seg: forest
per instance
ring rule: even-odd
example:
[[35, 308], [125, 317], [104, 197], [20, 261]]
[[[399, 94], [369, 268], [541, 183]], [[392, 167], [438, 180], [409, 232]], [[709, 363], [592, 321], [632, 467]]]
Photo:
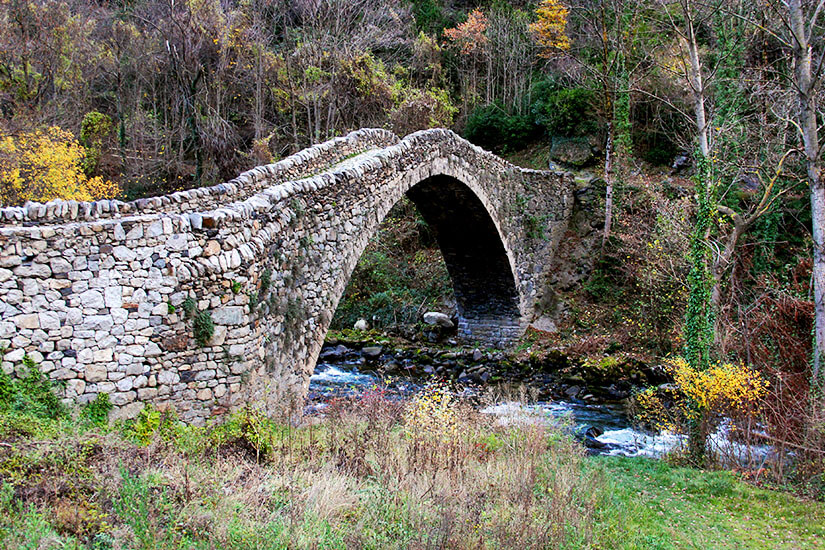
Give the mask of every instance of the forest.
[[[669, 382], [633, 390], [627, 405], [644, 429], [680, 432], [690, 443], [672, 467], [736, 468], [714, 456], [709, 441], [722, 425], [745, 445], [772, 445], [781, 458], [754, 466], [745, 481], [821, 501], [825, 496], [825, 187], [822, 146], [825, 63], [825, 0], [29, 0], [0, 0], [0, 206], [16, 206], [55, 199], [128, 201], [226, 182], [252, 167], [273, 163], [314, 144], [363, 128], [387, 128], [400, 137], [428, 128], [446, 128], [522, 167], [570, 173], [587, 205], [588, 240], [572, 235], [567, 246], [582, 249], [567, 279], [555, 281], [554, 331], [528, 330], [512, 359], [539, 371], [559, 358], [606, 377], [663, 367]], [[639, 474], [676, 487], [684, 472], [599, 460], [585, 464], [566, 443], [550, 443], [556, 467], [568, 460], [594, 479], [619, 475], [620, 490], [576, 485], [577, 473], [551, 474], [540, 465], [543, 451], [519, 438], [461, 421], [438, 389], [432, 403], [414, 402], [428, 420], [383, 402], [377, 414], [332, 409], [333, 429], [320, 428], [323, 445], [246, 410], [213, 432], [191, 432], [149, 407], [125, 431], [127, 440], [170, 462], [236, 444], [247, 459], [288, 461], [287, 468], [304, 468], [302, 483], [336, 460], [357, 483], [333, 476], [346, 500], [374, 474], [401, 468], [409, 478], [381, 481], [380, 488], [435, 499], [412, 520], [372, 493], [359, 518], [319, 507], [316, 493], [302, 493], [302, 519], [294, 511], [272, 532], [283, 548], [307, 547], [329, 535], [329, 547], [390, 547], [393, 533], [369, 526], [403, 521], [409, 547], [470, 547], [494, 539], [499, 546], [669, 548], [667, 528], [642, 514], [644, 538], [622, 543], [620, 508], [631, 505]], [[360, 259], [332, 325], [344, 344], [357, 320], [370, 320], [369, 338], [421, 334], [421, 312], [455, 307], [449, 276], [430, 230], [409, 201], [400, 201]], [[100, 461], [124, 479], [104, 506], [90, 497], [72, 519], [56, 506], [57, 522], [16, 509], [20, 521], [40, 521], [95, 547], [96, 533], [108, 533], [100, 509], [139, 522], [140, 510], [127, 509], [130, 499], [148, 506], [153, 489], [109, 456]], [[50, 422], [69, 414], [43, 390], [47, 382], [34, 375], [16, 381], [0, 370], [0, 441], [53, 437], [56, 428], [44, 420], [31, 429], [6, 410], [45, 410]], [[163, 526], [164, 511], [152, 525], [130, 525], [142, 548], [195, 547], [198, 515], [178, 533]], [[215, 535], [231, 548], [268, 546], [267, 535], [245, 517]], [[501, 523], [482, 505], [488, 481], [461, 469], [494, 464], [507, 480], [494, 496]], [[13, 505], [9, 481], [29, 470], [0, 456], [0, 510]], [[449, 479], [461, 479], [477, 508], [473, 514], [445, 505]], [[504, 471], [513, 456], [529, 456], [529, 474], [551, 497], [514, 485], [524, 472]], [[434, 449], [426, 452], [389, 428], [399, 422], [418, 426]], [[80, 413], [92, 427], [112, 406], [91, 402]], [[173, 471], [175, 490], [192, 500], [188, 469]], [[469, 436], [448, 452], [440, 423]], [[327, 527], [336, 521], [358, 525], [358, 543]], [[701, 478], [703, 499], [728, 477]], [[352, 453], [359, 444], [377, 457], [383, 447], [397, 453], [374, 459]], [[566, 482], [571, 512], [554, 495]], [[534, 508], [507, 508], [512, 499], [527, 499]], [[97, 451], [72, 445], [73, 460]], [[567, 525], [559, 532], [543, 530], [542, 521]], [[691, 547], [711, 547], [709, 540], [690, 539]], [[366, 432], [353, 427], [354, 416], [367, 423]], [[750, 547], [781, 547], [766, 539]], [[279, 498], [295, 490], [284, 481]], [[414, 537], [431, 527], [426, 543]], [[809, 547], [794, 538], [786, 547]]]

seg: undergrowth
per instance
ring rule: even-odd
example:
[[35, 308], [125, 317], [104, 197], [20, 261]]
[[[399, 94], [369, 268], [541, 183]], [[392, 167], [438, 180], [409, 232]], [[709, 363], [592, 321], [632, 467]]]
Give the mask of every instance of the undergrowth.
[[[331, 402], [323, 418], [310, 419], [299, 427], [268, 417], [255, 408], [242, 408], [214, 425], [200, 427], [182, 424], [172, 410], [147, 406], [134, 420], [106, 422], [111, 404], [102, 397], [79, 410], [65, 408], [55, 417], [39, 404], [24, 410], [6, 406], [19, 401], [22, 384], [6, 382], [1, 419], [38, 419], [39, 430], [2, 432], [0, 448], [0, 548], [170, 549], [417, 548], [712, 548], [715, 540], [704, 536], [703, 514], [708, 509], [716, 522], [727, 504], [730, 543], [718, 547], [764, 548], [756, 543], [791, 541], [795, 548], [815, 548], [822, 539], [821, 505], [803, 503], [785, 495], [753, 490], [730, 474], [699, 472], [643, 460], [587, 459], [582, 447], [562, 431], [528, 415], [506, 425], [481, 413], [443, 387], [431, 387], [407, 403], [389, 399], [380, 387], [357, 398]], [[758, 510], [757, 527], [787, 511], [792, 517], [777, 521], [788, 531], [781, 540], [769, 532], [748, 534], [749, 510]], [[669, 517], [654, 513], [658, 509], [677, 516], [681, 531], [673, 534]], [[716, 537], [720, 530], [706, 529]]]

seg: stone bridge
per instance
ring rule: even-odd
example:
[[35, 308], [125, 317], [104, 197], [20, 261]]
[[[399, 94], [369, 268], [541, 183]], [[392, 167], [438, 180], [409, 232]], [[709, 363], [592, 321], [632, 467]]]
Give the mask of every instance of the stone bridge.
[[182, 419], [195, 423], [244, 403], [265, 405], [268, 410], [300, 404], [335, 309], [361, 253], [392, 206], [406, 194], [435, 233], [455, 289], [461, 338], [506, 347], [541, 315], [554, 255], [572, 216], [574, 191], [569, 175], [518, 168], [446, 130], [421, 131], [401, 140], [386, 130], [366, 129], [317, 145], [274, 164], [258, 167], [225, 184], [126, 203], [119, 201], [33, 203], [0, 210], [0, 344], [4, 371], [19, 370], [26, 354], [53, 379], [65, 382], [65, 398], [85, 403], [102, 391], [109, 394], [119, 416], [134, 416], [146, 402], [174, 405]]

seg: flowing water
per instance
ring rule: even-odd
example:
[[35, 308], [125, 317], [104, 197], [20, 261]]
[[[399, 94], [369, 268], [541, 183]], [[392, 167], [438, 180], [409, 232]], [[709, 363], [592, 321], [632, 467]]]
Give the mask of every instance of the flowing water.
[[[658, 457], [681, 442], [680, 436], [666, 434], [652, 435], [633, 428], [623, 407], [613, 403], [596, 404], [572, 401], [539, 402], [528, 405], [512, 402], [507, 402], [482, 408], [481, 412], [497, 416], [501, 423], [532, 421], [538, 420], [561, 426], [577, 435], [594, 454]], [[339, 359], [319, 362], [311, 378], [306, 410], [307, 414], [321, 413], [328, 400], [337, 397], [356, 397], [378, 385], [383, 386], [390, 398], [406, 398], [416, 393], [426, 384], [426, 380], [415, 380], [398, 376], [380, 376], [373, 371], [361, 370], [363, 366], [360, 361]], [[586, 435], [587, 430], [596, 428]]]

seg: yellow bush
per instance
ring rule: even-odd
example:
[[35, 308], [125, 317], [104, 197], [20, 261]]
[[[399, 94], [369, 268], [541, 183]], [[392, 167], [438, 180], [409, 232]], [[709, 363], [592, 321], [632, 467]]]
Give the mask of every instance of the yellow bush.
[[690, 418], [697, 418], [705, 412], [716, 414], [726, 414], [734, 416], [753, 412], [762, 398], [767, 394], [768, 382], [755, 370], [740, 364], [718, 363], [705, 370], [699, 370], [691, 367], [683, 357], [669, 361], [668, 366], [676, 384], [691, 406], [687, 408], [686, 415]]
[[88, 178], [83, 170], [85, 151], [72, 134], [58, 127], [23, 133], [13, 136], [0, 131], [0, 204], [7, 205], [21, 204], [27, 201], [45, 202], [58, 198], [68, 200], [88, 201], [107, 198], [113, 198], [119, 194], [120, 190], [117, 184], [98, 177]]
[[663, 391], [657, 388], [650, 388], [635, 395], [633, 405], [635, 419], [658, 430], [668, 430], [688, 434], [691, 425], [700, 425], [702, 433], [707, 434], [725, 415], [735, 421], [754, 418], [759, 412], [761, 402], [767, 396], [768, 382], [758, 372], [742, 364], [717, 363], [704, 370], [694, 369], [683, 357], [667, 361], [667, 368], [674, 381], [674, 386], [670, 391], [667, 399], [663, 399]]
[[458, 431], [458, 414], [456, 404], [451, 393], [445, 388], [441, 386], [432, 386], [417, 394], [409, 403], [405, 409], [404, 414], [405, 430], [409, 437], [446, 443], [455, 439]]

